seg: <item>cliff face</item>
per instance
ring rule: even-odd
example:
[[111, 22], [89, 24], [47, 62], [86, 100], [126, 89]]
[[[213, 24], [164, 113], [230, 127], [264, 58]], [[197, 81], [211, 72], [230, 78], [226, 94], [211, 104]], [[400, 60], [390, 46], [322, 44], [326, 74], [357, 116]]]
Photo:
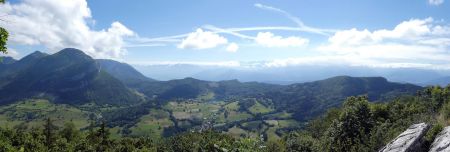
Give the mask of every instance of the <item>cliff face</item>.
[[446, 127], [437, 135], [432, 144], [430, 149], [424, 149], [424, 144], [423, 139], [425, 135], [430, 127], [430, 125], [423, 123], [419, 123], [421, 124], [416, 124], [412, 125], [406, 130], [380, 150], [380, 152], [427, 152], [425, 151], [434, 152], [450, 152], [450, 126]]
[[424, 135], [425, 135], [429, 128], [429, 125], [424, 123], [419, 123], [421, 124], [415, 124], [411, 126], [405, 131], [402, 133], [382, 149], [381, 148], [380, 152], [409, 152], [422, 151], [423, 140], [422, 139]]
[[431, 146], [430, 152], [449, 152], [450, 150], [450, 126], [446, 127], [436, 136], [436, 137], [434, 141]]

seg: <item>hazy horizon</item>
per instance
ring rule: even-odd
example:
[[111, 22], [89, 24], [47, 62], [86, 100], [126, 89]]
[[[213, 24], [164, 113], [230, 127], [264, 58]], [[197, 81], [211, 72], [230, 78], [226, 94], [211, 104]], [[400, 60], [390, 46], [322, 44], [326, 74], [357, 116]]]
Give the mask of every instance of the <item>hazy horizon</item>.
[[70, 1], [46, 0], [41, 2], [29, 0], [12, 0], [1, 6], [0, 13], [7, 14], [0, 24], [10, 32], [11, 36], [8, 47], [12, 56], [21, 57], [35, 50], [51, 53], [67, 47], [79, 48], [95, 58], [111, 58], [132, 64], [181, 63], [189, 63], [234, 66], [244, 66], [249, 62], [259, 62], [268, 67], [279, 67], [316, 64], [328, 64], [357, 65], [373, 67], [414, 67], [448, 69], [450, 39], [449, 12], [450, 5], [443, 0], [393, 1], [362, 2], [354, 0], [342, 1], [298, 1], [276, 2], [241, 1], [223, 1], [219, 2], [203, 1], [191, 2], [169, 1], [111, 2], [78, 0]]

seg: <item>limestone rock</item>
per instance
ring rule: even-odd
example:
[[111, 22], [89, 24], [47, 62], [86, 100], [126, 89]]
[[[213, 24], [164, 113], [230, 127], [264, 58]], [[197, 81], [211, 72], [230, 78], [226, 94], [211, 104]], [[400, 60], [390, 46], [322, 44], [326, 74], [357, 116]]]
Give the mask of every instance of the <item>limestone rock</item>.
[[430, 152], [450, 152], [450, 126], [446, 127], [436, 136], [436, 137], [434, 141], [431, 146]]
[[429, 125], [424, 123], [419, 123], [421, 124], [415, 124], [410, 126], [407, 130], [402, 133], [392, 141], [386, 145], [383, 149], [380, 150], [380, 152], [410, 152], [421, 151], [422, 145], [422, 137], [425, 135], [429, 128]]

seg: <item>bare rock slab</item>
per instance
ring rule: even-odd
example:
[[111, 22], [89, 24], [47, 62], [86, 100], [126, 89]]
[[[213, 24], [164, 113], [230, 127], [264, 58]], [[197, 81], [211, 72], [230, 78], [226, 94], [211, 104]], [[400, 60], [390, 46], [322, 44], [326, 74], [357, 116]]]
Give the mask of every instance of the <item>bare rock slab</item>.
[[450, 152], [450, 126], [447, 126], [437, 135], [434, 141], [431, 146], [430, 152]]
[[382, 149], [381, 148], [380, 152], [412, 152], [421, 151], [422, 144], [422, 138], [426, 133], [428, 130], [430, 126], [428, 124], [422, 123], [418, 123], [420, 124], [415, 124], [410, 126], [407, 130], [402, 133], [389, 143]]

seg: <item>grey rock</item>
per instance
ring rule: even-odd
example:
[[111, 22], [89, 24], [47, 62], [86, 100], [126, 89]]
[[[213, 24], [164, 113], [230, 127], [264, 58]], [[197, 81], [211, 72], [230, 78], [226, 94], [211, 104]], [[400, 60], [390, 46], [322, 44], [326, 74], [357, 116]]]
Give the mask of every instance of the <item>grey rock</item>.
[[389, 143], [382, 149], [381, 148], [380, 152], [409, 152], [422, 151], [422, 137], [425, 135], [429, 128], [429, 125], [424, 123], [419, 123], [421, 124], [416, 124], [412, 125], [405, 131]]
[[436, 136], [436, 137], [434, 141], [431, 146], [430, 152], [450, 152], [450, 126], [446, 127]]

